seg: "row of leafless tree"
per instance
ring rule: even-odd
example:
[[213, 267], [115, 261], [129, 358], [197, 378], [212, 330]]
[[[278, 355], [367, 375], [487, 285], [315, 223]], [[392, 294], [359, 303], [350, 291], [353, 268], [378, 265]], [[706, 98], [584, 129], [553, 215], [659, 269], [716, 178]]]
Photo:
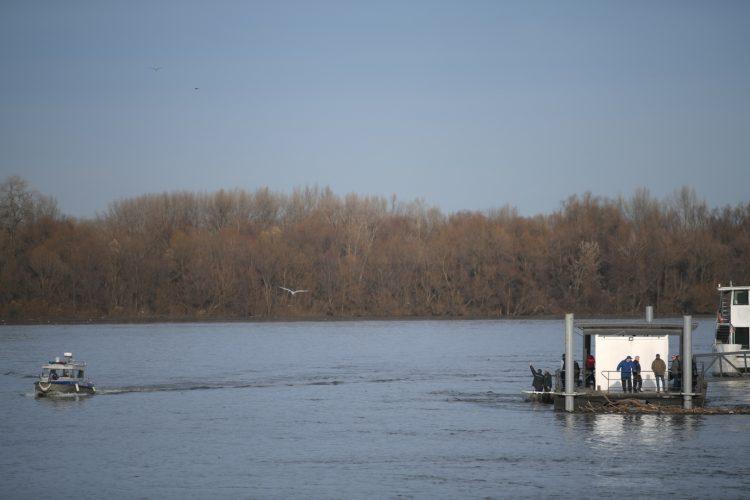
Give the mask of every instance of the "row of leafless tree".
[[[643, 189], [629, 199], [610, 200], [591, 196], [571, 197], [551, 216], [521, 217], [509, 206], [486, 213], [466, 212], [447, 215], [420, 202], [405, 203], [380, 197], [336, 196], [328, 189], [309, 188], [285, 195], [262, 189], [252, 193], [238, 190], [204, 194], [182, 192], [144, 196], [112, 203], [107, 213], [90, 220], [77, 220], [60, 214], [53, 200], [29, 189], [23, 179], [11, 176], [0, 187], [0, 317], [9, 320], [111, 318], [115, 319], [160, 318], [164, 319], [423, 316], [494, 317], [557, 314], [567, 310], [579, 313], [638, 313], [649, 303], [660, 313], [712, 313], [716, 306], [716, 283], [730, 281], [750, 283], [750, 204], [711, 210], [686, 187], [665, 201], [655, 200]], [[309, 289], [292, 297], [281, 287]]]

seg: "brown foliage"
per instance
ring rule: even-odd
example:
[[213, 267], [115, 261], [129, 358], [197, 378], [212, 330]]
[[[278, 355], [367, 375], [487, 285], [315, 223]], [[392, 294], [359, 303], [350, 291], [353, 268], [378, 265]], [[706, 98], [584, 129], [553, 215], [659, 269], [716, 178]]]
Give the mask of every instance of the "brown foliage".
[[[13, 176], [0, 186], [0, 317], [10, 320], [110, 318], [114, 319], [159, 318], [167, 319], [426, 316], [447, 317], [496, 317], [556, 314], [569, 309], [579, 313], [638, 313], [649, 303], [660, 313], [713, 313], [716, 282], [750, 282], [750, 205], [710, 210], [687, 188], [662, 203], [641, 189], [631, 199], [608, 200], [587, 195], [567, 199], [559, 210], [548, 216], [521, 217], [509, 206], [488, 213], [462, 212], [447, 216], [419, 201], [410, 203], [353, 195], [338, 197], [328, 189], [309, 188], [285, 195], [268, 192], [222, 191], [213, 194], [175, 193], [145, 196], [113, 202], [106, 214], [92, 220], [74, 220], [60, 215], [50, 199], [29, 190], [23, 180]], [[310, 291], [290, 296], [281, 287]]]

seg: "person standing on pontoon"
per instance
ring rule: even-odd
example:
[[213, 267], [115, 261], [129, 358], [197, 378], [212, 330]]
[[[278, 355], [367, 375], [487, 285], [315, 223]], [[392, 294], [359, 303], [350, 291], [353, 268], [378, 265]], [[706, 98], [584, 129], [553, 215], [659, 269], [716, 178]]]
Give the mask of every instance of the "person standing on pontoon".
[[672, 360], [670, 370], [670, 377], [672, 380], [672, 386], [673, 390], [677, 391], [681, 390], [682, 380], [681, 360], [679, 355], [676, 354], [672, 356]]
[[532, 386], [536, 392], [543, 392], [544, 388], [544, 375], [541, 369], [534, 369], [533, 365], [529, 365], [533, 376]]
[[586, 359], [585, 366], [585, 387], [593, 387], [595, 384], [595, 360], [594, 355], [588, 354]]
[[660, 358], [660, 354], [657, 353], [655, 358], [651, 365], [651, 368], [654, 374], [656, 386], [656, 392], [659, 393], [660, 391], [660, 380], [661, 382], [661, 387], [664, 392], [667, 392], [667, 387], [665, 383], [664, 375], [666, 371], [666, 364], [663, 359]]
[[642, 392], [642, 381], [640, 360], [639, 356], [635, 356], [633, 362], [633, 392]]
[[633, 364], [632, 357], [628, 355], [628, 356], [617, 365], [617, 371], [620, 371], [621, 376], [621, 380], [623, 392], [633, 392], [632, 378]]

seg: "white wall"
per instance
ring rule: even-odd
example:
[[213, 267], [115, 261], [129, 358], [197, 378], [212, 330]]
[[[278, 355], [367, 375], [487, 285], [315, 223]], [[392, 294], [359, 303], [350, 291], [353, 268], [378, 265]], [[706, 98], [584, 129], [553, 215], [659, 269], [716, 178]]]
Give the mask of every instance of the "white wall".
[[[619, 374], [616, 370], [618, 364], [628, 355], [633, 357], [640, 356], [640, 362], [642, 370], [643, 390], [655, 390], [655, 381], [652, 373], [645, 373], [651, 371], [651, 364], [657, 352], [669, 367], [670, 360], [668, 336], [605, 336], [595, 335], [594, 340], [594, 355], [596, 359], [596, 386], [604, 390], [622, 391], [622, 387]], [[610, 371], [605, 376], [601, 371]]]
[[732, 305], [731, 308], [731, 323], [736, 327], [746, 327], [750, 326], [750, 305]]

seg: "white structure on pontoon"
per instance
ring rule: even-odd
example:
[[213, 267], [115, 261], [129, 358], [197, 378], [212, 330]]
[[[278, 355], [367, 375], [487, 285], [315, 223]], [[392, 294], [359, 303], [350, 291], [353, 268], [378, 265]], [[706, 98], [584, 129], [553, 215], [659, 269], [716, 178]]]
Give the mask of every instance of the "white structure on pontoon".
[[[574, 370], [567, 369], [556, 378], [563, 379], [565, 383], [558, 383], [553, 396], [553, 403], [556, 410], [574, 411], [578, 408], [592, 409], [596, 406], [609, 405], [616, 399], [636, 399], [649, 403], [657, 400], [659, 405], [674, 406], [680, 404], [687, 410], [705, 404], [706, 384], [694, 361], [692, 350], [692, 332], [698, 325], [689, 315], [683, 316], [682, 322], [664, 321], [653, 321], [653, 308], [647, 306], [646, 321], [609, 320], [605, 321], [574, 321], [574, 314], [566, 314], [565, 321], [564, 365], [571, 368], [574, 363], [573, 348], [574, 329], [578, 330], [583, 338], [583, 360], [592, 352], [596, 358], [594, 388], [577, 386], [574, 381]], [[679, 376], [675, 376], [667, 392], [655, 393], [655, 380], [650, 369], [653, 360], [658, 353], [667, 364], [669, 357], [669, 336], [677, 336], [679, 341], [680, 364], [676, 366], [674, 361], [669, 368], [676, 371], [679, 365]], [[640, 356], [643, 381], [643, 391], [637, 393], [623, 392], [617, 365], [628, 356]]]
[[594, 386], [599, 391], [623, 391], [621, 378], [617, 368], [618, 364], [628, 356], [639, 356], [643, 383], [642, 391], [656, 391], [656, 385], [651, 365], [658, 353], [669, 368], [669, 334], [675, 334], [682, 326], [653, 321], [653, 309], [648, 307], [646, 322], [636, 323], [627, 321], [619, 322], [580, 322], [575, 326], [584, 333], [584, 349], [583, 360], [590, 353], [594, 355], [596, 364]]

